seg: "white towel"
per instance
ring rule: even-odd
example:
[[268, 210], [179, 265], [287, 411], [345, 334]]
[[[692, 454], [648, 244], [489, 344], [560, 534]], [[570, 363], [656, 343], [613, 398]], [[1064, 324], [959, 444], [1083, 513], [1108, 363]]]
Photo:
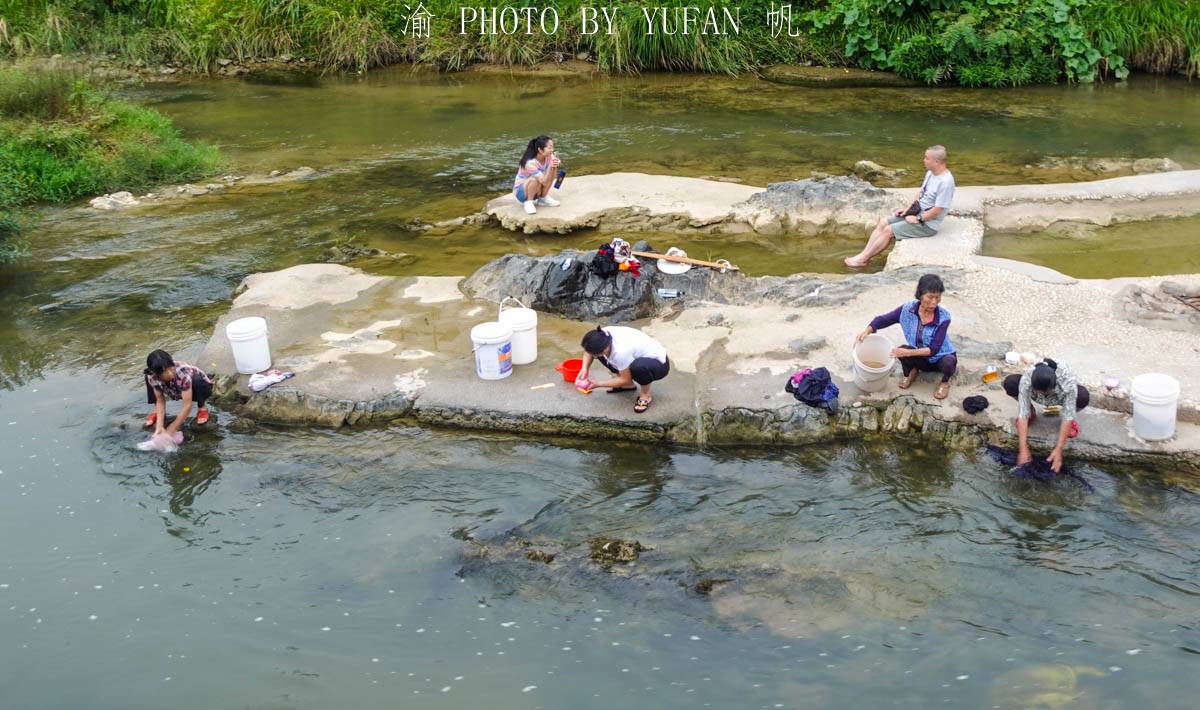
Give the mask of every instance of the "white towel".
[[165, 453], [174, 452], [183, 441], [183, 433], [177, 431], [173, 435], [161, 434], [156, 434], [145, 441], [138, 443], [137, 448], [141, 451], [157, 451]]
[[294, 376], [295, 373], [291, 371], [284, 372], [277, 369], [273, 369], [263, 373], [254, 374], [249, 378], [248, 385], [253, 392], [259, 392], [267, 388], [272, 385], [285, 380]]

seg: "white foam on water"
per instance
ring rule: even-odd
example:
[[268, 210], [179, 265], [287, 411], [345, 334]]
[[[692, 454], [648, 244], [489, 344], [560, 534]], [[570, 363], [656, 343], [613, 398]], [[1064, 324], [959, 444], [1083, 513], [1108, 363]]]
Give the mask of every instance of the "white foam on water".
[[527, 693], [537, 689], [538, 686], [534, 685], [530, 685], [524, 687], [521, 692], [523, 693]]

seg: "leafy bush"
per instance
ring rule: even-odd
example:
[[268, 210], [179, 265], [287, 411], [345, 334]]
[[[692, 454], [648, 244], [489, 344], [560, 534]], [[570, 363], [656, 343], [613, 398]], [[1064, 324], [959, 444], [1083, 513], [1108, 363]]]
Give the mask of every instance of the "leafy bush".
[[164, 182], [194, 179], [213, 173], [220, 166], [216, 148], [183, 140], [167, 118], [150, 109], [111, 99], [82, 75], [62, 70], [39, 70], [11, 67], [0, 70], [0, 260], [11, 260], [23, 250], [19, 237], [31, 218], [21, 208], [37, 202], [63, 203], [86, 196], [122, 189], [139, 190]]
[[[727, 0], [728, 7], [741, 9], [741, 34], [726, 36], [644, 34], [641, 27], [641, 3], [613, 0], [623, 18], [615, 34], [583, 35], [578, 16], [584, 0], [547, 0], [535, 6], [556, 8], [562, 22], [557, 35], [458, 35], [456, 23], [461, 6], [493, 5], [472, 0], [421, 0], [435, 19], [433, 37], [420, 39], [405, 33], [414, 0], [8, 0], [0, 6], [0, 53], [14, 55], [76, 51], [106, 52], [151, 62], [176, 62], [200, 71], [211, 69], [219, 57], [242, 59], [304, 54], [326, 68], [361, 70], [401, 61], [421, 61], [454, 71], [476, 62], [525, 64], [587, 52], [608, 71], [677, 70], [737, 73], [775, 62], [811, 61], [889, 70], [932, 83], [1001, 86], [1070, 80], [1086, 83], [1105, 76], [1123, 77], [1130, 68], [1200, 75], [1200, 2], [1189, 0], [796, 0]], [[803, 37], [774, 36], [766, 22], [769, 10], [789, 3]], [[497, 6], [535, 7], [534, 0], [499, 0]], [[691, 0], [665, 0], [654, 5], [671, 7], [692, 4]]]

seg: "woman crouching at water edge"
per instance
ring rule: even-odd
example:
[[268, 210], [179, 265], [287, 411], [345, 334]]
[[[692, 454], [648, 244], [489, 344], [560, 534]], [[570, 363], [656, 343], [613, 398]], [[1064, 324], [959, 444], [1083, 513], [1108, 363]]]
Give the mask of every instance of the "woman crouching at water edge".
[[887, 327], [899, 323], [906, 339], [906, 346], [893, 348], [891, 355], [900, 359], [904, 377], [898, 386], [902, 389], [909, 389], [921, 372], [941, 372], [941, 381], [934, 394], [935, 399], [946, 399], [950, 388], [949, 383], [957, 369], [957, 355], [948, 334], [951, 317], [949, 312], [940, 305], [945, 286], [938, 275], [926, 274], [919, 279], [914, 299], [888, 313], [878, 316], [857, 336], [856, 341], [860, 343], [870, 334]]
[[[596, 387], [609, 388], [609, 393], [632, 390], [632, 384], [637, 383], [638, 397], [633, 410], [637, 413], [645, 412], [652, 402], [651, 389], [652, 382], [666, 378], [670, 369], [667, 353], [663, 345], [653, 338], [636, 329], [622, 326], [611, 326], [603, 328], [599, 327], [586, 333], [582, 340], [582, 346], [584, 350], [583, 364], [575, 383], [580, 390], [589, 391]], [[610, 379], [590, 380], [589, 369], [595, 358], [616, 376]]]
[[[164, 350], [155, 350], [148, 355], [144, 372], [148, 403], [155, 405], [155, 411], [146, 418], [144, 424], [146, 428], [154, 427], [156, 435], [164, 433], [172, 435], [178, 431], [186, 420], [194, 402], [198, 407], [195, 423], [202, 426], [209, 421], [209, 412], [205, 404], [212, 393], [212, 381], [202, 370], [183, 362], [177, 362]], [[182, 410], [168, 427], [166, 423], [165, 399], [169, 398], [175, 400], [182, 400]]]
[[524, 205], [524, 209], [527, 214], [536, 214], [536, 205], [554, 207], [560, 204], [556, 199], [549, 197], [549, 190], [553, 187], [560, 161], [554, 154], [554, 141], [550, 137], [543, 135], [530, 140], [519, 162], [513, 188], [516, 199]]
[[1047, 460], [1056, 474], [1061, 470], [1064, 450], [1067, 440], [1078, 436], [1080, 430], [1075, 414], [1089, 405], [1091, 393], [1083, 386], [1078, 384], [1075, 373], [1066, 365], [1047, 358], [1021, 375], [1010, 375], [1002, 382], [1005, 393], [1018, 400], [1018, 413], [1016, 423], [1018, 438], [1018, 466], [1028, 463], [1033, 459], [1028, 444], [1028, 427], [1037, 418], [1032, 403], [1039, 403], [1049, 411], [1051, 407], [1059, 409], [1061, 420], [1055, 446]]

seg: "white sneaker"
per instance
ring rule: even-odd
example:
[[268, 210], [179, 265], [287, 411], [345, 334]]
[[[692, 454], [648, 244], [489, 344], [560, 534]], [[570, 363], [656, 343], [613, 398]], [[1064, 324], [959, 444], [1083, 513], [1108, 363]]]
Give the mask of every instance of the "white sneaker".
[[561, 205], [560, 201], [548, 196], [544, 196], [537, 200], [537, 204], [551, 207], [555, 207]]
[[532, 215], [536, 214], [536, 209], [535, 204], [533, 200], [528, 200], [524, 202], [524, 209], [527, 214]]

